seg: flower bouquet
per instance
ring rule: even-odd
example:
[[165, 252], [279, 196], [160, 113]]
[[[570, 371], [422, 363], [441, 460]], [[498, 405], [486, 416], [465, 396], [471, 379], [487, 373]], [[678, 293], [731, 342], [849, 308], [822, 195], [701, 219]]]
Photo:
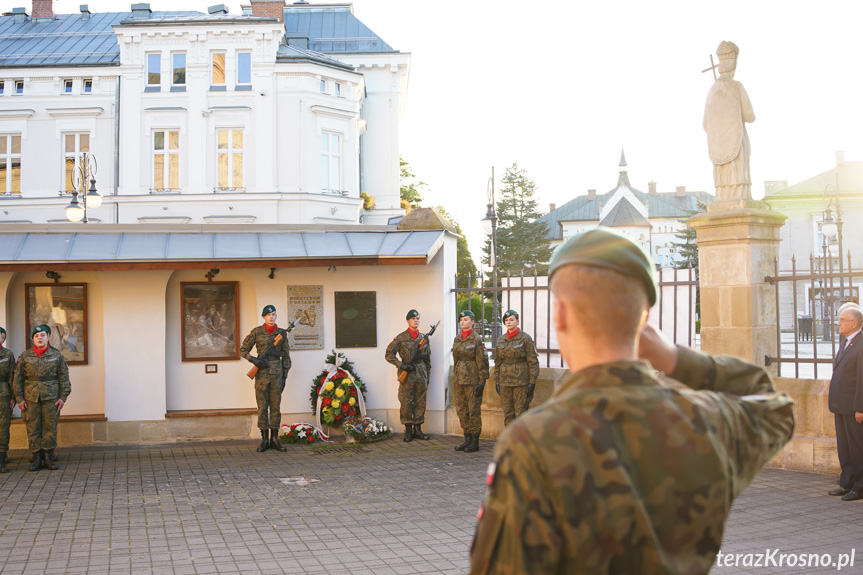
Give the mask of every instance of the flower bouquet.
[[317, 428], [310, 424], [306, 423], [298, 423], [291, 425], [282, 425], [279, 440], [282, 443], [289, 443], [310, 444], [322, 441], [325, 439]]
[[365, 192], [361, 192], [360, 197], [363, 201], [363, 209], [367, 211], [374, 209], [376, 205], [375, 197]]
[[354, 416], [345, 420], [343, 427], [346, 439], [348, 443], [369, 443], [381, 440], [390, 436], [392, 431], [384, 422], [370, 417], [360, 417]]
[[316, 416], [316, 421], [332, 427], [340, 427], [347, 418], [358, 415], [363, 416], [365, 411], [364, 404], [366, 388], [360, 378], [354, 374], [352, 365], [343, 354], [334, 352], [327, 357], [327, 367], [313, 380], [310, 392], [310, 398], [312, 411]]

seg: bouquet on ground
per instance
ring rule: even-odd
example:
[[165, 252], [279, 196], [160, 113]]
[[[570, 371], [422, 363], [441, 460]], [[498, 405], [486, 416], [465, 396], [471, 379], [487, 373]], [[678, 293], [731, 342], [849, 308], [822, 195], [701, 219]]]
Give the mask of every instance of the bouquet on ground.
[[318, 428], [308, 423], [299, 423], [291, 425], [282, 425], [279, 439], [281, 443], [289, 443], [310, 444], [322, 441], [324, 440]]
[[353, 366], [343, 354], [334, 352], [327, 357], [327, 363], [324, 370], [313, 380], [310, 392], [310, 398], [312, 411], [319, 426], [321, 422], [332, 427], [341, 426], [348, 417], [365, 416], [365, 401], [366, 388], [363, 382], [354, 372]]
[[343, 428], [346, 438], [349, 443], [369, 443], [385, 439], [391, 435], [392, 431], [384, 422], [370, 417], [364, 417], [354, 416], [349, 418], [343, 423]]

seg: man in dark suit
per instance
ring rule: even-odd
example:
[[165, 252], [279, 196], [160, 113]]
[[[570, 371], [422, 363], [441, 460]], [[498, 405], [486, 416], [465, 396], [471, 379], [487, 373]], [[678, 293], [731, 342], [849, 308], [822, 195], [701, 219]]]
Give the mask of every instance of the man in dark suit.
[[828, 405], [835, 418], [836, 434], [838, 454], [841, 470], [839, 487], [829, 492], [830, 495], [841, 496], [843, 501], [863, 500], [863, 351], [863, 336], [860, 331], [863, 326], [863, 313], [859, 308], [849, 307], [840, 312], [837, 322], [839, 333], [844, 339], [836, 355], [829, 391]]

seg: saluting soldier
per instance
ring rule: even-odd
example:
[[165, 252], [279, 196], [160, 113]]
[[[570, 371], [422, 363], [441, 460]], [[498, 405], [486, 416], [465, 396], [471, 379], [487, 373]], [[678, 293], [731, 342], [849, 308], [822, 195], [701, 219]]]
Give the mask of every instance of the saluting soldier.
[[454, 364], [454, 400], [458, 417], [464, 433], [464, 442], [455, 447], [455, 451], [475, 452], [479, 450], [478, 443], [482, 428], [481, 407], [484, 388], [489, 375], [489, 361], [482, 336], [474, 331], [475, 315], [471, 310], [462, 310], [459, 315], [460, 334], [455, 337], [452, 348]]
[[[648, 313], [659, 297], [654, 265], [644, 249], [623, 235], [597, 227], [568, 239], [555, 253], [549, 266], [550, 286], [555, 297], [554, 318], [560, 349], [571, 374], [554, 392], [553, 399], [523, 415], [500, 435], [486, 481], [488, 487], [471, 553], [471, 573], [709, 573], [720, 547], [732, 502], [791, 437], [794, 428], [793, 401], [775, 390], [768, 374], [759, 367], [730, 356], [715, 357], [671, 344], [646, 324]], [[682, 384], [659, 379], [653, 369], [663, 371]]]
[[407, 363], [418, 348], [418, 343], [421, 338], [419, 331], [420, 313], [413, 308], [406, 314], [407, 329], [396, 336], [386, 349], [385, 356], [386, 360], [397, 367], [399, 376], [404, 372], [408, 372], [404, 381], [399, 384], [398, 396], [400, 403], [400, 421], [405, 427], [404, 442], [410, 442], [415, 437], [419, 439], [427, 440], [431, 437], [422, 431], [421, 426], [424, 422], [427, 394], [431, 367], [430, 356], [430, 347], [428, 341], [412, 363]]
[[10, 435], [11, 415], [15, 404], [13, 386], [15, 359], [14, 355], [8, 348], [4, 347], [7, 336], [6, 330], [0, 326], [0, 473], [8, 473], [8, 452]]
[[504, 425], [506, 426], [528, 409], [533, 397], [539, 373], [539, 364], [537, 352], [532, 338], [519, 328], [519, 314], [511, 309], [504, 312], [503, 321], [507, 331], [498, 339], [494, 354], [494, 369], [493, 374], [496, 390], [500, 397], [504, 413]]
[[281, 341], [275, 345], [276, 355], [282, 355], [268, 360], [266, 368], [259, 367], [255, 377], [255, 393], [258, 412], [258, 425], [262, 439], [257, 451], [263, 452], [270, 448], [283, 452], [288, 450], [278, 442], [278, 433], [281, 421], [280, 407], [282, 394], [291, 363], [287, 332], [276, 325], [277, 314], [274, 305], [266, 305], [262, 311], [263, 324], [254, 328], [245, 338], [240, 349], [241, 356], [250, 361], [250, 351], [254, 345], [259, 358], [265, 352], [269, 345], [273, 344], [278, 334], [282, 335]]
[[38, 325], [31, 334], [33, 347], [20, 355], [15, 368], [14, 387], [15, 394], [27, 431], [29, 449], [32, 455], [29, 471], [37, 471], [42, 467], [52, 470], [56, 469], [54, 450], [57, 445], [57, 434], [60, 412], [71, 391], [68, 366], [61, 352], [49, 345], [50, 327], [46, 325]]

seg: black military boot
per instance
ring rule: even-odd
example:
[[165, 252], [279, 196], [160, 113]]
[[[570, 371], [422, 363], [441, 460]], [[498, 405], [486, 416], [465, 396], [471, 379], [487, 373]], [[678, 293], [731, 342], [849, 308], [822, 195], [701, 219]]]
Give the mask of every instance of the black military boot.
[[270, 434], [269, 448], [282, 452], [286, 452], [287, 448], [281, 445], [278, 439], [278, 429], [271, 429]]
[[464, 442], [460, 444], [455, 447], [455, 451], [465, 451], [465, 449], [469, 444], [470, 446], [471, 439], [471, 435], [466, 433], [464, 435]]
[[54, 449], [45, 450], [42, 466], [46, 469], [51, 470], [57, 470], [58, 468], [55, 463], [56, 459], [54, 455]]
[[0, 454], [0, 473], [8, 473], [9, 471], [8, 467], [7, 466], [8, 462], [8, 458], [7, 453], [4, 453]]
[[416, 438], [424, 440], [429, 440], [431, 436], [423, 432], [421, 428], [421, 424], [415, 424], [413, 433]]
[[405, 424], [405, 432], [403, 440], [405, 442], [411, 442], [413, 439], [413, 425], [411, 424]]
[[472, 434], [470, 444], [463, 450], [466, 452], [475, 452], [479, 451], [479, 447], [478, 442], [479, 438], [479, 434]]
[[257, 449], [258, 452], [263, 452], [268, 449], [270, 444], [268, 434], [268, 429], [262, 429], [261, 432], [262, 441], [261, 442]]
[[40, 470], [42, 463], [42, 451], [38, 451], [33, 454], [31, 460], [31, 464], [28, 471], [36, 471]]

